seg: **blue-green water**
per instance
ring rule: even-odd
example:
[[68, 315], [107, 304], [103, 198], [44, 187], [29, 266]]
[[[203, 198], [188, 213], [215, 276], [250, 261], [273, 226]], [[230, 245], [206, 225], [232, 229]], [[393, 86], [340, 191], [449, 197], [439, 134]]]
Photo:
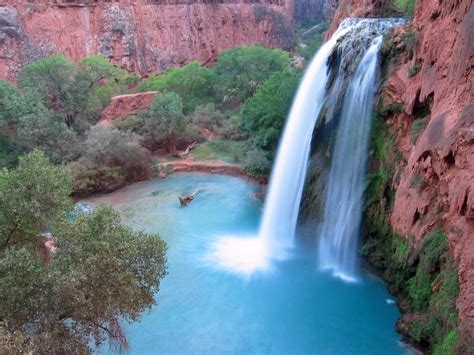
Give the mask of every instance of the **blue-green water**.
[[[393, 303], [384, 283], [369, 274], [364, 274], [359, 283], [346, 283], [317, 270], [314, 249], [310, 246], [301, 244], [296, 246], [292, 259], [277, 263], [271, 273], [259, 274], [246, 278], [217, 269], [207, 257], [210, 244], [223, 235], [255, 235], [257, 231], [262, 205], [253, 195], [258, 189], [255, 185], [236, 177], [200, 174], [180, 174], [164, 180], [152, 180], [135, 184], [114, 193], [88, 200], [95, 204], [103, 202], [112, 204], [121, 214], [125, 223], [137, 229], [159, 233], [168, 243], [169, 275], [164, 279], [157, 297], [158, 305], [149, 313], [142, 316], [141, 321], [125, 326], [131, 354], [404, 354], [409, 351], [400, 344], [394, 325], [400, 312]], [[196, 198], [188, 207], [180, 207], [177, 196], [191, 192], [196, 188], [200, 188]], [[100, 351], [107, 354], [109, 349], [105, 348]]]

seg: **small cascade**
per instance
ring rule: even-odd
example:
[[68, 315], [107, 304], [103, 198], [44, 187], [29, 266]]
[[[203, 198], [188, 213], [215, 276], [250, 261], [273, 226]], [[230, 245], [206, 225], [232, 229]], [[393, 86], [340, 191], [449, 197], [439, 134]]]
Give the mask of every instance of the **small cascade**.
[[[334, 275], [348, 281], [356, 281], [356, 268], [357, 246], [362, 214], [362, 202], [365, 180], [366, 165], [368, 157], [368, 144], [374, 105], [376, 82], [379, 67], [378, 62], [378, 54], [383, 38], [382, 34], [395, 24], [403, 20], [380, 20], [359, 20], [358, 25], [371, 33], [364, 36], [364, 40], [371, 40], [367, 49], [363, 48], [364, 52], [355, 72], [351, 77], [344, 98], [340, 115], [336, 140], [333, 152], [326, 195], [324, 217], [319, 243], [319, 264], [322, 269], [329, 269], [333, 271]], [[357, 39], [360, 33], [354, 34]]]

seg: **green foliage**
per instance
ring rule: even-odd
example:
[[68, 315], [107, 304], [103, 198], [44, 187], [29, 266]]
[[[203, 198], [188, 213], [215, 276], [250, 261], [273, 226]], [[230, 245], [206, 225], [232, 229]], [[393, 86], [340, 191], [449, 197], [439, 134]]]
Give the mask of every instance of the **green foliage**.
[[244, 149], [242, 143], [228, 140], [218, 140], [216, 139], [203, 144], [196, 147], [192, 152], [194, 159], [199, 160], [222, 160], [231, 163], [236, 163], [241, 161], [244, 157]]
[[311, 60], [323, 43], [324, 39], [324, 33], [328, 30], [329, 26], [329, 22], [324, 22], [318, 24], [307, 30], [301, 34], [301, 41], [299, 45], [297, 50], [300, 55], [304, 57], [307, 61]]
[[422, 267], [418, 267], [417, 271], [415, 276], [408, 280], [408, 290], [409, 296], [411, 300], [411, 304], [414, 310], [423, 310], [428, 306], [430, 297], [432, 292], [431, 285], [431, 279], [430, 275], [426, 269]]
[[416, 34], [412, 28], [409, 28], [406, 32], [402, 42], [405, 49], [408, 53], [409, 55], [409, 59], [413, 59], [414, 52], [418, 44], [418, 40]]
[[36, 150], [20, 159], [18, 168], [14, 170], [4, 170], [0, 172], [0, 253], [11, 244], [19, 245], [34, 238], [38, 233], [38, 228], [45, 228], [52, 218], [56, 216], [59, 212], [70, 208], [70, 202], [68, 197], [71, 191], [71, 183], [69, 175], [64, 167], [55, 167], [51, 165], [44, 153]]
[[415, 144], [419, 135], [423, 132], [426, 127], [428, 123], [428, 121], [424, 118], [418, 118], [413, 121], [411, 129], [411, 140], [412, 144]]
[[145, 123], [146, 115], [144, 114], [137, 114], [139, 115], [135, 115], [129, 116], [123, 119], [114, 120], [113, 123], [114, 127], [122, 131], [128, 131], [139, 134], [143, 131]]
[[290, 61], [288, 53], [282, 50], [278, 49], [271, 50], [261, 46], [253, 46], [251, 47], [238, 47], [221, 53], [218, 60], [213, 67], [214, 87], [218, 99], [226, 105], [234, 105], [242, 102], [249, 97], [253, 95], [257, 87], [273, 74], [288, 68]]
[[300, 78], [300, 72], [286, 70], [277, 73], [273, 75], [261, 85], [257, 89], [254, 95], [246, 101], [243, 107], [243, 127], [253, 138], [257, 148], [262, 149], [271, 153], [270, 158], [276, 149], [287, 116]]
[[180, 98], [176, 93], [171, 92], [157, 95], [146, 118], [144, 128], [147, 141], [150, 146], [162, 145], [170, 152], [174, 154], [176, 151], [177, 145], [181, 135], [185, 132], [186, 126], [185, 118], [182, 109], [182, 103]]
[[25, 115], [20, 118], [20, 124], [17, 133], [17, 144], [26, 151], [30, 151], [37, 148], [43, 150], [53, 162], [58, 163], [65, 161], [70, 161], [78, 157], [78, 146], [77, 133], [66, 125], [62, 120], [60, 116], [57, 112], [42, 108], [31, 114]]
[[7, 330], [11, 333], [19, 332], [25, 336], [36, 353], [90, 353], [93, 345], [97, 346], [108, 340], [126, 348], [126, 341], [120, 322], [137, 320], [140, 314], [155, 304], [154, 295], [159, 289], [160, 279], [166, 275], [166, 245], [158, 236], [135, 232], [121, 225], [118, 214], [109, 207], [102, 206], [90, 214], [81, 214], [73, 221], [61, 217], [52, 227], [56, 249], [47, 266], [32, 248], [13, 246], [8, 248], [0, 258], [0, 281], [3, 286], [0, 290], [0, 313], [7, 322]]
[[212, 102], [207, 104], [198, 106], [196, 108], [190, 117], [192, 122], [198, 127], [207, 129], [215, 133], [225, 122], [226, 118], [222, 112], [216, 108]]
[[453, 329], [445, 336], [440, 344], [434, 347], [433, 351], [433, 355], [450, 355], [454, 354], [455, 349], [457, 345], [459, 338], [458, 330], [457, 329]]
[[414, 77], [421, 69], [421, 63], [418, 62], [413, 65], [413, 66], [409, 68], [408, 73], [408, 77]]
[[84, 132], [89, 125], [96, 122], [101, 111], [105, 106], [113, 94], [123, 91], [124, 85], [119, 83], [125, 80], [126, 75], [124, 71], [114, 67], [104, 58], [98, 55], [83, 59], [78, 65], [74, 64], [61, 55], [57, 55], [42, 59], [24, 67], [18, 79], [22, 91], [29, 91], [37, 93], [45, 107], [60, 114], [64, 123], [70, 128], [80, 133]]
[[156, 76], [151, 76], [138, 86], [137, 91], [142, 92], [147, 91], [174, 92], [180, 96], [182, 100], [184, 113], [192, 112], [197, 106], [211, 102], [213, 97], [212, 84], [212, 74], [211, 70], [203, 66], [198, 61], [194, 61], [182, 67], [172, 68], [168, 70], [163, 74]]
[[271, 161], [269, 157], [269, 153], [261, 149], [256, 148], [247, 152], [245, 161], [244, 162], [244, 168], [247, 173], [256, 178], [261, 178], [268, 175], [270, 173], [272, 165]]
[[416, 0], [394, 0], [393, 2], [396, 10], [408, 16], [413, 16], [416, 2]]
[[73, 177], [75, 193], [79, 195], [87, 195], [98, 192], [112, 191], [122, 186], [126, 183], [148, 178], [151, 174], [151, 158], [149, 152], [140, 145], [138, 136], [132, 132], [120, 131], [110, 126], [99, 125], [92, 128], [86, 136], [85, 147], [79, 160], [70, 164], [71, 173]]

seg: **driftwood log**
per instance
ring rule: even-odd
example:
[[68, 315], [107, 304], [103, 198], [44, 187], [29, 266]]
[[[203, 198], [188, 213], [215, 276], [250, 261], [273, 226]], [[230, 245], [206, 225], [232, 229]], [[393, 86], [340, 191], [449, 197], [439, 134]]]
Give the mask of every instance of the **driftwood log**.
[[173, 155], [173, 157], [183, 159], [190, 153], [192, 149], [196, 147], [197, 143], [196, 141], [195, 141], [187, 147], [185, 151], [181, 152], [178, 152]]
[[195, 196], [199, 190], [196, 189], [194, 192], [189, 195], [183, 196], [178, 196], [181, 206], [186, 206], [193, 201]]

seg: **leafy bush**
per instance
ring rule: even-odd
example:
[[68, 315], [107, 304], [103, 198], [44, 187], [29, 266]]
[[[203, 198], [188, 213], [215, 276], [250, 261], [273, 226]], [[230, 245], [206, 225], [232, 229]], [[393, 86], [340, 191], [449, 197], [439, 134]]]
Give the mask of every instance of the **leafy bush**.
[[290, 61], [288, 53], [279, 49], [270, 49], [260, 46], [254, 46], [250, 47], [239, 47], [221, 53], [213, 68], [214, 88], [219, 100], [228, 106], [239, 104], [249, 97], [253, 95], [257, 87], [273, 74], [288, 68]]
[[221, 111], [217, 109], [213, 103], [207, 103], [209, 104], [197, 106], [196, 108], [190, 117], [191, 121], [198, 127], [210, 130], [210, 131], [215, 132], [223, 125], [226, 119], [224, 115]]
[[270, 173], [272, 165], [271, 161], [268, 157], [269, 153], [261, 149], [254, 149], [247, 152], [246, 157], [244, 163], [244, 170], [252, 176], [256, 178], [261, 178], [268, 175]]
[[110, 126], [94, 126], [88, 133], [86, 138], [84, 151], [82, 157], [77, 161], [70, 164], [70, 167], [73, 178], [75, 193], [79, 195], [86, 195], [98, 192], [112, 191], [122, 186], [126, 183], [148, 178], [151, 174], [151, 157], [148, 151], [139, 144], [139, 137], [133, 133], [120, 131]]
[[145, 123], [146, 118], [146, 114], [137, 114], [139, 115], [135, 115], [129, 116], [123, 119], [114, 120], [113, 123], [114, 127], [122, 131], [128, 131], [139, 134], [143, 131]]
[[395, 9], [404, 14], [409, 16], [413, 16], [416, 2], [416, 0], [394, 0], [394, 3]]

